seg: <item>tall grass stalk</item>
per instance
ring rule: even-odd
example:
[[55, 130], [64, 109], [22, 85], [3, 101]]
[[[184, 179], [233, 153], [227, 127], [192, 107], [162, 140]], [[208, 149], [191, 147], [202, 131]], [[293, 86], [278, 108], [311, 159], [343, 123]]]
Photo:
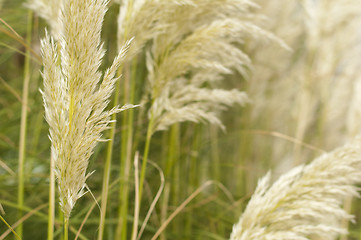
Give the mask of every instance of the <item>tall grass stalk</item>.
[[[250, 153], [250, 147], [253, 140], [253, 134], [248, 134], [243, 131], [244, 126], [251, 126], [250, 115], [250, 107], [247, 107], [242, 111], [243, 115], [241, 118], [240, 123], [238, 127], [241, 130], [239, 134], [239, 145], [237, 146], [238, 150], [234, 160], [236, 164], [234, 171], [236, 176], [238, 176], [233, 187], [237, 190], [237, 196], [244, 196], [248, 194], [247, 183], [247, 159], [251, 158]], [[242, 210], [242, 207], [238, 208]]]
[[[122, 239], [122, 235], [126, 236], [127, 228], [126, 230], [127, 222], [126, 216], [127, 212], [128, 204], [127, 198], [128, 200], [128, 187], [127, 183], [129, 175], [130, 167], [127, 160], [128, 142], [128, 127], [125, 127], [121, 132], [121, 140], [120, 153], [120, 163], [119, 174], [121, 180], [119, 186], [119, 196], [118, 217], [118, 221], [116, 229], [116, 239]], [[128, 67], [125, 67], [123, 81], [123, 101], [128, 103], [129, 95], [129, 76]], [[128, 118], [129, 110], [122, 115], [122, 126], [127, 126], [129, 116]]]
[[221, 163], [219, 153], [219, 145], [218, 138], [219, 140], [218, 128], [217, 128], [213, 125], [211, 125], [209, 131], [210, 131], [211, 147], [212, 155], [211, 153], [212, 161], [211, 159], [212, 164], [212, 168], [213, 172], [212, 174], [213, 180], [220, 181], [221, 171]]
[[[153, 126], [154, 122], [152, 121], [154, 120], [151, 116], [149, 123], [148, 123], [146, 139], [145, 140], [145, 145], [143, 153], [143, 157], [141, 167], [139, 180], [139, 186], [137, 186], [137, 191], [136, 205], [139, 209], [141, 206], [141, 202], [143, 190], [144, 182], [145, 180], [146, 170], [148, 158], [150, 147], [151, 140], [153, 132]], [[132, 238], [134, 238], [135, 231], [133, 225], [133, 229]]]
[[[107, 144], [107, 148], [104, 169], [103, 174], [102, 191], [101, 212], [99, 224], [98, 236], [98, 240], [104, 239], [103, 238], [104, 229], [105, 225], [106, 213], [108, 197], [108, 193], [109, 189], [108, 190], [110, 175], [111, 167], [111, 163], [113, 150], [113, 146], [115, 134], [116, 124], [116, 114], [114, 113], [111, 118], [112, 120], [110, 127], [111, 127], [108, 138], [109, 140]], [[118, 106], [119, 102], [120, 86], [120, 81], [116, 82], [115, 91], [113, 102], [114, 100], [113, 107], [114, 107]], [[121, 70], [124, 67], [120, 67]]]
[[136, 240], [137, 238], [138, 230], [138, 226], [140, 210], [140, 205], [141, 199], [140, 201], [139, 182], [139, 166], [138, 168], [139, 162], [139, 156], [138, 151], [135, 155], [134, 160], [134, 167], [135, 171], [134, 175], [135, 183], [135, 198], [134, 217], [133, 225], [132, 229], [131, 240]]
[[158, 201], [159, 200], [164, 188], [165, 180], [164, 174], [162, 170], [158, 165], [153, 162], [150, 161], [149, 163], [154, 167], [155, 167], [158, 172], [159, 172], [160, 178], [160, 186], [152, 202], [149, 207], [148, 211], [145, 217], [142, 225], [138, 233], [138, 235], [137, 240], [140, 240], [143, 233], [145, 229], [152, 214], [155, 210], [156, 205]]
[[[179, 163], [180, 157], [180, 124], [175, 124], [170, 127], [170, 131], [164, 134], [162, 144], [169, 147], [167, 148], [163, 148], [163, 163], [164, 174], [166, 181], [164, 191], [161, 202], [160, 211], [160, 222], [161, 224], [165, 222], [168, 216], [169, 205], [177, 206], [179, 199], [180, 181], [179, 177], [180, 171], [180, 167]], [[160, 238], [162, 239], [166, 239], [165, 235], [161, 233]], [[173, 227], [176, 227], [177, 223], [174, 223]], [[177, 232], [174, 228], [172, 232]]]
[[[189, 161], [189, 168], [188, 166], [189, 172], [187, 182], [187, 188], [186, 192], [188, 196], [189, 195], [194, 191], [196, 185], [197, 186], [198, 186], [200, 182], [200, 178], [198, 174], [199, 170], [199, 158], [200, 154], [199, 153], [201, 150], [201, 146], [202, 126], [197, 125], [193, 124], [193, 134], [190, 148]], [[187, 211], [186, 219], [186, 227], [185, 225], [187, 235], [191, 237], [192, 227], [194, 220], [193, 216], [194, 212], [192, 208]]]
[[49, 240], [53, 240], [54, 238], [54, 229], [55, 209], [55, 172], [54, 174], [55, 164], [54, 160], [51, 156], [50, 158], [49, 185], [49, 194], [48, 201], [49, 199], [48, 216], [48, 232], [47, 239]]
[[[62, 223], [62, 228], [61, 226], [58, 230], [59, 239], [62, 240], [63, 240], [64, 236], [64, 225], [65, 227], [64, 220], [65, 222], [64, 213], [60, 205], [58, 205], [58, 222], [61, 223]], [[53, 235], [57, 235], [56, 233]]]
[[[111, 128], [109, 135], [109, 140], [107, 144], [107, 148], [105, 161], [103, 174], [102, 189], [101, 213], [100, 217], [98, 235], [98, 240], [99, 240], [103, 239], [103, 235], [104, 231], [106, 215], [107, 206], [108, 194], [109, 188], [108, 190], [110, 176], [112, 155], [115, 132], [116, 123], [115, 122], [116, 117], [113, 113], [112, 119]], [[118, 96], [119, 89], [120, 87], [118, 82], [116, 85], [115, 95]], [[114, 102], [115, 106], [119, 103], [116, 101]]]
[[[22, 97], [22, 106], [21, 115], [20, 134], [19, 151], [18, 172], [18, 204], [20, 208], [18, 212], [18, 219], [22, 218], [22, 213], [23, 213], [21, 209], [24, 205], [24, 180], [25, 182], [24, 173], [24, 166], [26, 158], [26, 141], [28, 105], [29, 84], [30, 80], [30, 51], [26, 50], [24, 69], [24, 77]], [[26, 43], [29, 47], [31, 45], [32, 31], [32, 21], [33, 15], [31, 10], [28, 11], [27, 26], [27, 34]], [[19, 224], [17, 228], [17, 232], [20, 238], [22, 238], [23, 232], [23, 224]]]
[[[121, 145], [120, 162], [121, 169], [120, 170], [121, 181], [119, 192], [119, 196], [120, 204], [118, 214], [118, 223], [116, 229], [116, 237], [119, 239], [127, 239], [127, 223], [128, 203], [129, 187], [128, 182], [130, 166], [131, 150], [129, 150], [130, 144], [132, 137], [132, 133], [129, 133], [130, 129], [125, 129], [123, 132]], [[122, 2], [120, 8], [120, 12], [125, 9], [123, 14], [119, 13], [118, 20], [118, 29], [117, 33], [118, 47], [129, 38], [129, 29], [127, 25], [120, 32], [122, 22], [126, 22], [129, 21], [130, 15], [133, 8], [133, 0], [130, 0], [125, 2], [127, 3]], [[127, 87], [124, 87], [123, 90], [124, 90], [123, 95], [125, 102], [128, 96]], [[128, 86], [129, 78], [127, 74], [124, 82], [124, 86]], [[123, 66], [122, 68], [118, 69], [118, 73], [122, 74], [121, 73], [125, 70]], [[123, 117], [123, 123], [126, 123], [126, 121], [128, 114]], [[130, 95], [134, 96], [135, 89], [132, 88]], [[132, 65], [132, 67], [136, 67], [136, 60], [134, 60], [135, 65]], [[120, 96], [116, 95], [117, 99]], [[129, 114], [129, 120], [131, 118]], [[131, 77], [133, 77], [133, 73]], [[133, 79], [130, 80], [132, 82]], [[134, 123], [130, 123], [131, 125]], [[135, 78], [135, 71], [134, 76]]]
[[[169, 205], [171, 203], [173, 207], [178, 205], [180, 201], [180, 186], [181, 182], [180, 175], [180, 145], [180, 124], [176, 123], [170, 127], [169, 141], [168, 142], [169, 149], [166, 166], [165, 167], [165, 177], [167, 178], [171, 195], [171, 201], [165, 202], [165, 204]], [[172, 224], [172, 232], [178, 232], [179, 225], [177, 219], [175, 219]], [[168, 206], [164, 208], [168, 210]]]
[[148, 124], [146, 137], [145, 141], [145, 145], [143, 153], [143, 157], [142, 162], [140, 175], [139, 186], [139, 201], [141, 201], [143, 188], [144, 183], [145, 179], [146, 169], [147, 163], [150, 147], [151, 140], [153, 132], [154, 118], [151, 116]]
[[[122, 132], [122, 142], [120, 156], [120, 176], [121, 182], [119, 185], [119, 201], [120, 203], [118, 215], [118, 222], [116, 232], [116, 238], [118, 239], [127, 240], [127, 216], [129, 204], [129, 181], [131, 161], [133, 141], [133, 137], [134, 111], [131, 109], [123, 115], [123, 126], [127, 126]], [[137, 58], [135, 57], [132, 62], [131, 67], [131, 78], [126, 77], [124, 81], [125, 85], [130, 87], [124, 87], [124, 102], [135, 102], [135, 93], [137, 65]]]
[[69, 218], [65, 216], [63, 218], [63, 240], [68, 240], [68, 234], [69, 222]]

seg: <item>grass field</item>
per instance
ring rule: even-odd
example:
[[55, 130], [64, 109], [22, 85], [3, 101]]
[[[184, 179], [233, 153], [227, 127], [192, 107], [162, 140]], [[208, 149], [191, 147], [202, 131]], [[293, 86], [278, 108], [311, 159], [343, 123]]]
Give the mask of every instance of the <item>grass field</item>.
[[274, 239], [285, 240], [354, 240], [361, 239], [361, 201], [356, 197], [361, 178], [361, 3], [357, 0], [126, 0], [115, 1], [95, 0], [0, 0], [0, 239], [112, 239], [127, 240], [148, 239], [201, 240], [205, 239], [258, 240]]

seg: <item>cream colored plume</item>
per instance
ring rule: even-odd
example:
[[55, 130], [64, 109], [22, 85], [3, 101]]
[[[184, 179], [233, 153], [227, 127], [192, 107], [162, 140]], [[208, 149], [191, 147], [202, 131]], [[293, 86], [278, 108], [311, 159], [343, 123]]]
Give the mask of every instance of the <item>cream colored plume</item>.
[[72, 209], [77, 200], [84, 194], [86, 186], [86, 180], [91, 173], [87, 173], [88, 162], [98, 141], [101, 141], [101, 133], [108, 128], [112, 114], [133, 106], [129, 105], [105, 111], [116, 81], [115, 74], [122, 62], [129, 43], [122, 48], [111, 66], [103, 75], [98, 69], [101, 64], [104, 53], [100, 39], [102, 24], [107, 8], [107, 0], [66, 0], [64, 4], [63, 12], [60, 16], [60, 37], [57, 42], [48, 36], [42, 41], [42, 53], [44, 68], [43, 72], [44, 84], [43, 96], [45, 109], [45, 116], [50, 128], [51, 150], [52, 158], [55, 162], [55, 174], [58, 184], [60, 196], [60, 204], [66, 217], [69, 218]]
[[121, 6], [119, 21], [119, 41], [122, 42], [129, 37], [135, 36], [135, 41], [130, 50], [135, 55], [148, 43], [147, 54], [148, 86], [146, 90], [151, 104], [148, 114], [153, 132], [160, 130], [166, 130], [172, 123], [187, 121], [212, 123], [224, 128], [218, 116], [219, 111], [236, 104], [244, 105], [249, 102], [246, 94], [238, 89], [227, 90], [217, 87], [225, 74], [230, 74], [236, 71], [245, 77], [247, 76], [251, 67], [251, 60], [239, 47], [249, 39], [271, 40], [283, 44], [276, 37], [252, 24], [253, 15], [249, 9], [256, 6], [251, 1], [241, 0], [146, 0], [126, 1]]
[[171, 42], [181, 40], [176, 38], [178, 38], [198, 27], [204, 24], [208, 24], [215, 19], [227, 17], [232, 15], [237, 17], [244, 17], [246, 12], [249, 15], [248, 8], [256, 5], [247, 0], [158, 0], [123, 0], [121, 4], [118, 22], [118, 34], [119, 42], [124, 42], [127, 38], [135, 36], [136, 37], [131, 47], [129, 56], [140, 52], [146, 43], [154, 39], [160, 35], [167, 33], [165, 38]]
[[318, 239], [332, 239], [339, 234], [347, 233], [347, 230], [340, 227], [340, 221], [353, 218], [342, 207], [343, 201], [345, 197], [358, 195], [356, 184], [361, 183], [361, 138], [357, 137], [354, 141], [319, 157], [309, 164], [298, 166], [280, 177], [274, 184], [270, 186], [270, 173], [259, 181], [258, 186], [243, 214], [238, 223], [234, 225], [230, 240], [304, 240], [317, 238]]
[[[322, 149], [331, 150], [359, 134], [360, 128], [360, 98], [359, 94], [361, 74], [360, 70], [361, 48], [361, 35], [359, 30], [361, 23], [361, 1], [357, 0], [275, 0], [256, 0], [261, 7], [256, 12], [267, 16], [266, 20], [262, 19], [258, 23], [262, 28], [272, 32], [285, 41], [295, 51], [291, 52], [280, 51], [271, 47], [261, 47], [257, 44], [250, 44], [254, 69], [247, 91], [253, 102], [250, 122], [252, 126], [257, 125], [259, 129], [281, 133], [295, 138], [299, 141], [308, 143]], [[266, 138], [257, 138], [254, 143], [258, 150], [259, 159], [263, 159], [262, 154], [271, 148], [272, 152], [271, 161], [277, 166], [281, 160], [286, 165], [302, 163], [311, 157], [314, 152], [302, 150], [298, 143], [293, 148], [281, 141], [270, 141]], [[293, 158], [294, 162], [288, 160]]]

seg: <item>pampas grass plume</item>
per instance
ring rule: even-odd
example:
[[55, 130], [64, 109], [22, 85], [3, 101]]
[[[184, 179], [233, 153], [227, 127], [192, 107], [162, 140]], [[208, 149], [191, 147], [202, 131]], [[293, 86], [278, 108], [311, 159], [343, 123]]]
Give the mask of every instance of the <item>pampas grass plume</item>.
[[127, 105], [109, 110], [105, 110], [109, 102], [116, 81], [115, 74], [122, 62], [129, 46], [129, 42], [120, 50], [111, 67], [102, 75], [98, 70], [104, 54], [100, 40], [100, 35], [107, 4], [107, 0], [67, 0], [64, 5], [63, 12], [60, 16], [61, 36], [57, 42], [47, 35], [41, 45], [44, 68], [42, 74], [44, 81], [43, 97], [45, 109], [45, 116], [50, 128], [51, 152], [52, 158], [55, 162], [55, 174], [58, 184], [60, 196], [60, 204], [66, 218], [69, 218], [71, 211], [77, 200], [85, 193], [86, 181], [90, 174], [87, 170], [89, 159], [97, 142], [102, 141], [101, 133], [108, 128], [111, 115], [133, 106]]
[[361, 138], [357, 137], [354, 141], [319, 157], [309, 164], [296, 167], [290, 171], [281, 176], [274, 184], [270, 186], [270, 175], [269, 173], [259, 181], [257, 188], [243, 214], [236, 225], [234, 225], [230, 240], [304, 240], [317, 238], [324, 239], [333, 239], [339, 234], [344, 234], [348, 231], [340, 226], [340, 221], [346, 219], [353, 219], [350, 215], [341, 208], [344, 199], [348, 196], [358, 196], [357, 189], [354, 185], [361, 182]]
[[223, 79], [224, 74], [229, 74], [236, 71], [246, 78], [251, 67], [251, 60], [239, 47], [248, 39], [273, 40], [283, 45], [283, 43], [270, 33], [264, 31], [253, 24], [250, 20], [254, 17], [249, 8], [257, 7], [252, 1], [236, 0], [154, 0], [124, 0], [120, 9], [119, 20], [119, 42], [123, 42], [127, 37], [135, 36], [135, 43], [131, 45], [130, 55], [137, 54], [147, 42], [151, 43], [147, 51], [148, 86], [146, 90], [151, 104], [148, 116], [152, 125], [152, 132], [168, 129], [174, 123], [187, 121], [211, 123], [225, 129], [218, 115], [220, 111], [236, 104], [243, 105], [250, 102], [246, 93], [236, 89], [230, 90], [220, 89], [215, 86]]

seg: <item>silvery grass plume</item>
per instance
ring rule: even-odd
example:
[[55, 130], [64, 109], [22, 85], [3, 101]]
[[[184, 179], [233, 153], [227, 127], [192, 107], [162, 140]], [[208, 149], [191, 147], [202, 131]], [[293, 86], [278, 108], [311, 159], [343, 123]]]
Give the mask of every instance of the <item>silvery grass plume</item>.
[[130, 48], [128, 56], [132, 56], [140, 52], [146, 43], [154, 39], [161, 34], [168, 33], [171, 29], [174, 34], [168, 34], [167, 39], [171, 41], [175, 38], [183, 37], [183, 35], [204, 24], [208, 24], [216, 18], [225, 18], [231, 15], [245, 17], [246, 13], [251, 16], [248, 10], [249, 7], [257, 6], [248, 0], [159, 0], [124, 0], [121, 5], [118, 20], [118, 34], [119, 42], [124, 42], [130, 37], [135, 36], [136, 38]]
[[129, 50], [128, 59], [139, 53], [143, 48], [145, 44], [159, 34], [165, 31], [168, 24], [166, 21], [168, 15], [172, 14], [178, 5], [178, 1], [170, 0], [125, 0], [121, 2], [120, 11], [118, 17], [118, 42], [121, 43], [126, 42], [128, 38], [133, 36], [136, 38]]
[[[361, 47], [361, 35], [359, 29], [361, 22], [361, 1], [355, 0], [316, 0], [280, 0], [276, 1], [262, 0], [255, 0], [262, 8], [256, 9], [257, 13], [265, 15], [268, 19], [258, 23], [262, 28], [272, 32], [281, 38], [294, 50], [292, 53], [279, 51], [275, 48], [263, 47], [251, 43], [252, 47], [254, 70], [247, 92], [253, 101], [252, 114], [250, 122], [253, 126], [282, 133], [289, 136], [294, 136], [299, 141], [303, 141], [327, 150], [331, 150], [359, 134], [360, 129], [360, 104], [359, 83], [361, 75], [360, 67]], [[294, 147], [297, 151], [280, 141], [270, 141], [257, 138], [254, 142], [254, 146], [261, 150], [256, 153], [259, 159], [263, 159], [264, 155], [270, 147], [273, 149], [272, 160], [276, 165], [282, 162], [286, 165], [294, 164], [291, 160], [301, 162], [308, 160], [312, 152], [301, 151], [299, 143]], [[317, 125], [317, 136], [314, 134]], [[264, 61], [270, 58], [274, 61]]]
[[156, 41], [148, 55], [147, 64], [149, 74], [150, 96], [152, 102], [149, 117], [154, 119], [154, 131], [165, 130], [173, 123], [186, 121], [201, 122], [207, 122], [225, 128], [218, 116], [219, 111], [223, 110], [233, 105], [238, 104], [242, 106], [249, 102], [247, 94], [237, 89], [228, 90], [219, 88], [224, 74], [231, 74], [235, 70], [246, 78], [247, 70], [252, 68], [250, 58], [238, 47], [248, 38], [263, 38], [268, 39], [274, 37], [250, 23], [230, 18], [215, 20], [211, 23], [202, 25], [176, 41], [165, 44], [168, 39], [161, 35]]
[[[359, 30], [361, 23], [361, 2], [356, 0], [338, 0], [332, 1], [322, 0], [318, 1], [304, 0], [302, 2], [305, 13], [304, 22], [305, 32], [306, 36], [305, 41], [306, 52], [304, 65], [300, 65], [300, 69], [293, 73], [294, 76], [302, 71], [305, 73], [301, 78], [302, 82], [301, 88], [303, 93], [298, 96], [299, 108], [299, 116], [302, 116], [302, 108], [304, 108], [308, 116], [303, 116], [305, 124], [299, 122], [296, 131], [299, 136], [306, 135], [307, 130], [312, 128], [313, 124], [318, 124], [324, 138], [324, 144], [326, 148], [331, 149], [342, 144], [351, 137], [354, 137], [360, 133], [359, 123], [353, 125], [351, 121], [358, 122], [359, 108], [353, 110], [349, 103], [356, 97], [358, 99], [359, 92], [353, 91], [360, 79], [361, 75], [360, 67], [361, 47], [361, 33]], [[350, 122], [345, 121], [345, 116], [350, 116]], [[309, 89], [310, 84], [314, 87], [314, 91]], [[310, 106], [308, 109], [301, 105], [306, 105]]]
[[26, 7], [33, 10], [33, 11], [47, 22], [50, 27], [51, 33], [54, 38], [57, 39], [60, 37], [60, 29], [62, 29], [60, 21], [61, 10], [65, 0], [28, 0], [27, 4], [26, 2]]
[[44, 68], [42, 75], [44, 79], [44, 86], [43, 97], [45, 109], [45, 116], [50, 128], [50, 139], [52, 143], [51, 152], [52, 158], [55, 162], [55, 175], [57, 179], [60, 195], [60, 204], [66, 218], [69, 218], [71, 211], [77, 200], [85, 193], [86, 181], [90, 174], [87, 170], [88, 162], [98, 141], [102, 141], [101, 134], [109, 126], [111, 115], [133, 106], [127, 105], [120, 108], [115, 108], [105, 111], [117, 79], [114, 77], [117, 69], [121, 65], [128, 47], [129, 42], [122, 48], [109, 69], [102, 75], [98, 69], [101, 63], [104, 52], [100, 41], [100, 37], [103, 19], [107, 9], [108, 0], [66, 0], [64, 4], [63, 12], [60, 19], [60, 37], [57, 43], [48, 36], [42, 41], [42, 53]]
[[270, 186], [270, 175], [269, 173], [259, 181], [257, 188], [254, 193], [238, 223], [234, 225], [230, 240], [304, 240], [317, 238], [322, 239], [332, 239], [339, 234], [344, 234], [348, 231], [339, 226], [340, 221], [353, 218], [341, 208], [344, 198], [348, 196], [358, 196], [357, 189], [354, 185], [361, 182], [361, 137], [357, 137], [355, 140], [329, 153], [325, 153], [309, 164], [296, 167], [280, 177], [274, 184]]
[[201, 122], [208, 122], [223, 127], [222, 123], [218, 116], [219, 111], [235, 104], [243, 105], [249, 102], [247, 94], [236, 89], [228, 90], [217, 88], [224, 74], [230, 74], [235, 70], [245, 77], [251, 67], [251, 60], [239, 47], [248, 39], [264, 39], [276, 41], [282, 44], [276, 37], [252, 24], [251, 20], [254, 16], [250, 12], [250, 8], [257, 6], [250, 1], [242, 0], [174, 0], [168, 1], [162, 0], [136, 1], [124, 1], [120, 11], [119, 24], [119, 37], [121, 42], [130, 36], [135, 36], [136, 41], [132, 47], [132, 54], [138, 53], [145, 43], [151, 40], [151, 47], [147, 49], [148, 85], [147, 89], [151, 104], [151, 108], [148, 114], [152, 127], [152, 131], [165, 130], [173, 123], [186, 121]]

